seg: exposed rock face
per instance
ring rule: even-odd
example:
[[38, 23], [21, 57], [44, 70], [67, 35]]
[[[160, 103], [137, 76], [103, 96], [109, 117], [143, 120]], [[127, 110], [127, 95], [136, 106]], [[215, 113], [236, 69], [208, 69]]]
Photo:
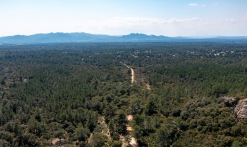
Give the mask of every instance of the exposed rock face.
[[241, 101], [240, 99], [234, 110], [234, 112], [238, 119], [243, 119], [247, 118], [247, 99], [242, 99]]
[[229, 97], [224, 97], [224, 105], [227, 107], [232, 107], [233, 109], [234, 114], [236, 115], [237, 119], [246, 119], [247, 117], [247, 98], [245, 99], [239, 100], [239, 101], [233, 98]]
[[224, 105], [227, 107], [235, 107], [238, 103], [238, 101], [233, 98], [228, 97], [224, 97]]

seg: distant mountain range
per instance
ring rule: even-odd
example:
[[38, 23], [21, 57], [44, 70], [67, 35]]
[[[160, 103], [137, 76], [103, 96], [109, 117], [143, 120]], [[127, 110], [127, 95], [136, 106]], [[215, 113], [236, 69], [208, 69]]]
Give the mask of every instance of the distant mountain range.
[[51, 43], [71, 43], [92, 42], [239, 42], [243, 42], [247, 43], [247, 36], [227, 37], [224, 36], [220, 37], [208, 38], [176, 37], [159, 36], [153, 35], [149, 35], [137, 33], [132, 33], [128, 35], [118, 36], [103, 35], [84, 33], [50, 33], [46, 34], [36, 34], [28, 36], [22, 35], [9, 36], [5, 37], [0, 37], [0, 44], [4, 45], [5, 44], [30, 44]]

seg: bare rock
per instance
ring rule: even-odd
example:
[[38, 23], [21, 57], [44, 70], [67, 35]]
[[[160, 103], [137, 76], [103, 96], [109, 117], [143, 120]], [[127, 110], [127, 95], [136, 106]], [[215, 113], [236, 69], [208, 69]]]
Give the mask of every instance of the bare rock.
[[223, 98], [224, 100], [224, 105], [227, 107], [231, 107], [233, 108], [233, 112], [239, 121], [240, 118], [241, 119], [246, 119], [247, 117], [247, 97], [246, 99], [238, 100], [235, 99], [231, 97], [225, 97]]
[[234, 110], [234, 112], [238, 119], [243, 119], [247, 118], [247, 99], [242, 99], [241, 101], [240, 99]]

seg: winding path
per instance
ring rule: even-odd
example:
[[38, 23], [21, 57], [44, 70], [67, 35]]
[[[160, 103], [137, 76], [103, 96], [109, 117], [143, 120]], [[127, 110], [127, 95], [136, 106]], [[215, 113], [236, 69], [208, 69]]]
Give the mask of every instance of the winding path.
[[125, 66], [131, 70], [131, 83], [133, 84], [135, 81], [135, 74], [134, 69], [130, 67], [124, 63], [120, 62], [121, 63]]
[[[133, 119], [133, 115], [127, 115], [126, 119], [128, 120], [128, 124], [126, 125], [126, 129], [129, 135], [130, 139], [128, 143], [126, 143], [126, 139], [125, 137], [127, 136], [122, 136], [121, 134], [121, 137], [120, 137], [122, 141], [122, 147], [125, 147], [129, 145], [132, 147], [138, 147], [138, 144], [136, 138], [135, 139], [132, 135], [131, 137], [131, 131], [132, 133], [133, 129], [130, 125], [130, 123]], [[132, 85], [135, 81], [136, 83], [135, 78], [135, 74], [134, 69], [124, 63], [120, 62], [122, 64], [126, 67], [130, 69], [131, 71], [131, 83]]]

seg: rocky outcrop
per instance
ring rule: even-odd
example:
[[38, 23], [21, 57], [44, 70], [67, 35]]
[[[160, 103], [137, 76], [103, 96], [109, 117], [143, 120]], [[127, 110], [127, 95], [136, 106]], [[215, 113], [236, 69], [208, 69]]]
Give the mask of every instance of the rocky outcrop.
[[238, 101], [233, 98], [229, 97], [224, 97], [224, 105], [227, 107], [235, 107], [238, 103]]
[[247, 99], [241, 99], [243, 100], [239, 100], [238, 103], [235, 108], [234, 111], [235, 114], [238, 119], [243, 119], [247, 118]]
[[238, 100], [235, 99], [231, 97], [225, 97], [223, 98], [224, 100], [224, 105], [227, 107], [231, 107], [233, 108], [233, 112], [237, 118], [239, 121], [239, 119], [243, 119], [247, 118], [247, 97], [246, 99]]

